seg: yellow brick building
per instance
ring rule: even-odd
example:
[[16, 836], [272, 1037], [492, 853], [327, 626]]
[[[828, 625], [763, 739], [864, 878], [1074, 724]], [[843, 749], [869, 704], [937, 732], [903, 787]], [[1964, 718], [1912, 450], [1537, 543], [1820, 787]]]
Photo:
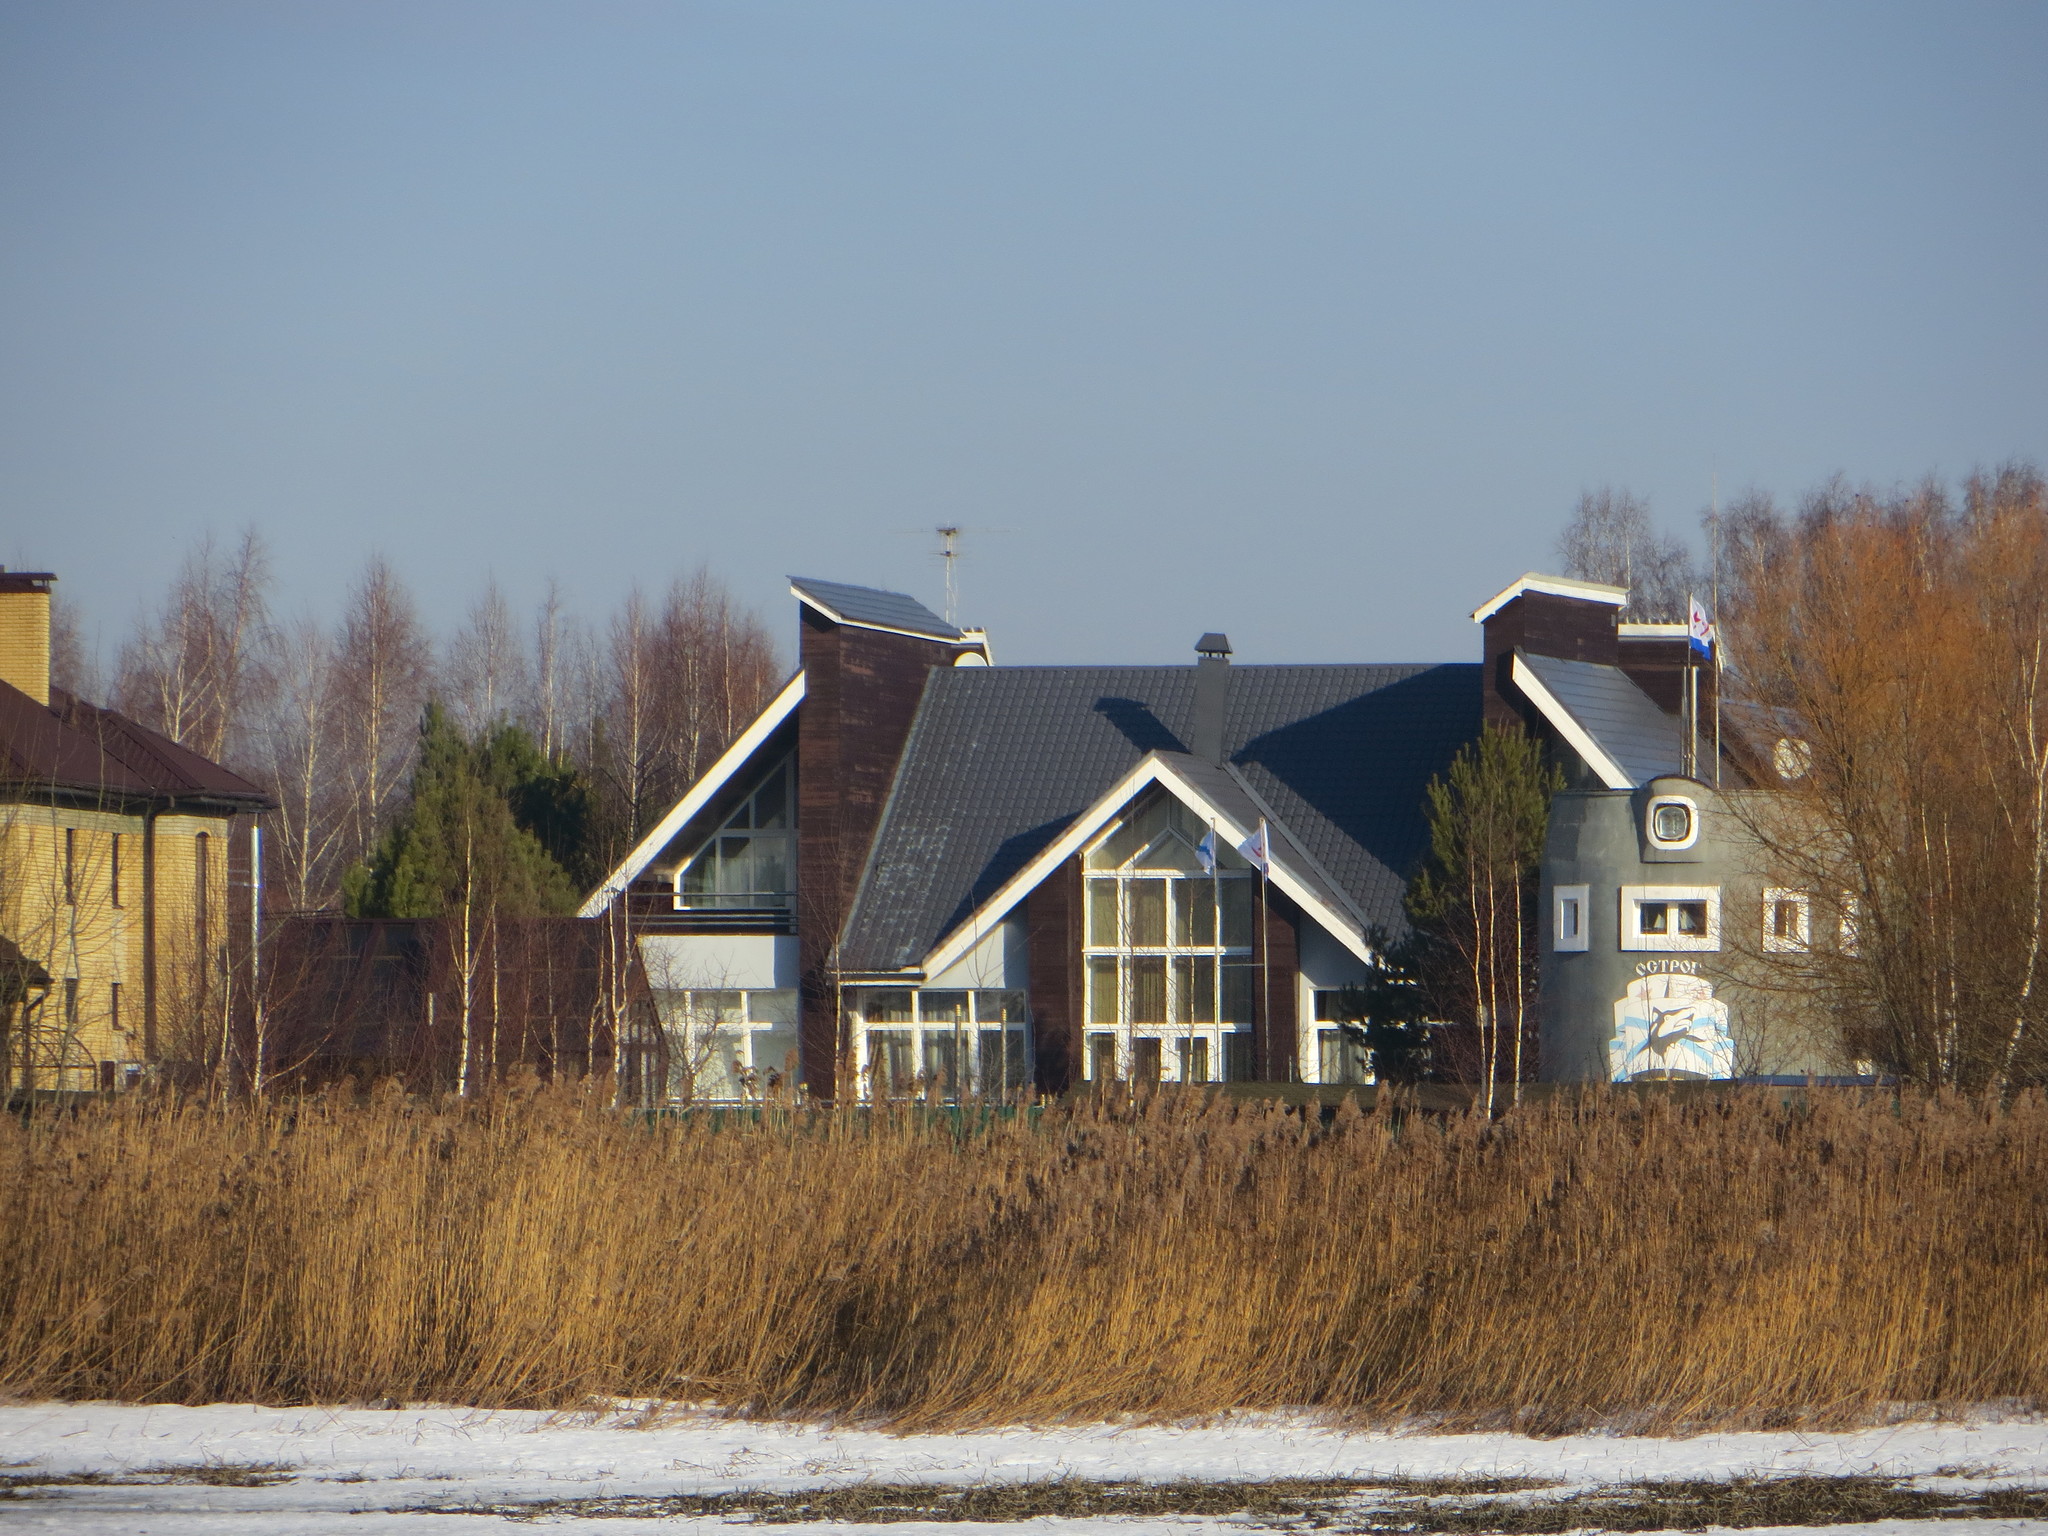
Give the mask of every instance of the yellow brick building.
[[218, 1062], [236, 1027], [238, 986], [246, 989], [253, 939], [258, 815], [272, 804], [258, 787], [128, 718], [51, 687], [49, 664], [50, 574], [0, 570], [0, 933], [17, 953], [0, 944], [0, 1038], [10, 1090], [104, 1090], [136, 1085], [167, 1064], [188, 1071]]

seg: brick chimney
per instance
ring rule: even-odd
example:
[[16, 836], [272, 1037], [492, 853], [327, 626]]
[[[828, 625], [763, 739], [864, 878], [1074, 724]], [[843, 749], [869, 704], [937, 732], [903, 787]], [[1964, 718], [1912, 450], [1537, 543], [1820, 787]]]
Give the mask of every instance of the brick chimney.
[[47, 707], [50, 697], [51, 666], [50, 647], [50, 585], [56, 578], [52, 572], [11, 572], [0, 566], [0, 678]]
[[1226, 635], [1215, 632], [1202, 635], [1195, 646], [1198, 655], [1191, 749], [1193, 755], [1219, 765], [1224, 759], [1224, 734], [1228, 699], [1230, 643]]

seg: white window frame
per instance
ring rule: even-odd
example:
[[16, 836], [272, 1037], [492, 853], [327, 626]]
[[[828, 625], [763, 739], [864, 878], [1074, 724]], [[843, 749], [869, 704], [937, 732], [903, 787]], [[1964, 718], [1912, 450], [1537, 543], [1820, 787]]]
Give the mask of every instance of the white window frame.
[[[673, 909], [684, 912], [757, 911], [794, 908], [797, 846], [795, 756], [793, 752], [772, 764], [713, 832], [673, 871]], [[785, 890], [777, 892], [691, 892], [685, 888], [690, 875], [706, 859], [720, 856], [721, 838], [740, 835], [752, 842], [775, 840], [783, 848]], [[783, 824], [780, 828], [755, 828], [757, 800], [772, 778], [780, 775], [784, 797]], [[744, 906], [720, 902], [719, 896], [748, 895], [761, 899]], [[744, 817], [746, 827], [735, 826]]]
[[[1652, 797], [1645, 811], [1644, 829], [1646, 838], [1650, 846], [1661, 851], [1680, 851], [1692, 849], [1698, 842], [1701, 830], [1701, 818], [1699, 806], [1691, 797], [1675, 794], [1663, 794]], [[1682, 839], [1666, 839], [1659, 836], [1655, 830], [1658, 809], [1670, 805], [1685, 807], [1688, 814], [1688, 835]]]
[[[1721, 949], [1721, 888], [1717, 886], [1659, 886], [1639, 885], [1620, 888], [1619, 920], [1621, 927], [1621, 950], [1633, 952], [1712, 952]], [[1706, 909], [1706, 932], [1698, 935], [1679, 934], [1676, 930], [1659, 934], [1641, 932], [1638, 913], [1643, 905], [1703, 902]]]
[[[1588, 884], [1557, 885], [1554, 889], [1552, 934], [1554, 952], [1587, 952], [1589, 947], [1590, 889]], [[1567, 913], [1576, 918], [1575, 931], [1568, 931]]]
[[[1118, 866], [1092, 866], [1091, 857], [1129, 824], [1149, 813], [1155, 802], [1148, 798], [1106, 825], [1083, 849], [1083, 1005], [1081, 1079], [1096, 1081], [1094, 1038], [1105, 1035], [1114, 1039], [1116, 1081], [1128, 1081], [1135, 1069], [1138, 1040], [1160, 1040], [1161, 1082], [1180, 1082], [1178, 1041], [1193, 1038], [1208, 1041], [1209, 1082], [1229, 1081], [1232, 1039], [1251, 1035], [1253, 1024], [1224, 1022], [1225, 965], [1250, 965], [1256, 954], [1257, 907], [1253, 907], [1253, 942], [1241, 945], [1224, 944], [1221, 885], [1248, 885], [1254, 877], [1247, 868], [1224, 869], [1215, 876], [1178, 869], [1146, 866], [1145, 859], [1169, 840], [1187, 841], [1171, 829], [1163, 830]], [[1210, 944], [1181, 942], [1175, 930], [1176, 881], [1216, 882], [1215, 932]], [[1136, 944], [1128, 939], [1131, 886], [1137, 880], [1159, 881], [1163, 887], [1167, 927], [1164, 944]], [[1132, 1021], [1132, 960], [1165, 959], [1169, 1023]], [[1211, 959], [1214, 971], [1210, 1021], [1169, 1022], [1176, 1012], [1191, 1011], [1180, 994], [1179, 959]], [[1092, 962], [1113, 959], [1118, 967], [1117, 1019], [1113, 1022], [1089, 1019]], [[1114, 882], [1117, 890], [1119, 942], [1104, 944], [1086, 930], [1091, 917], [1094, 881]]]
[[[1016, 1092], [1033, 1086], [1034, 1068], [1027, 993], [1022, 988], [941, 986], [935, 987], [862, 987], [849, 989], [854, 1015], [855, 1064], [863, 1095], [871, 1094], [874, 1057], [869, 1040], [870, 1031], [901, 1032], [909, 1037], [915, 1083], [906, 1092], [922, 1092], [927, 1038], [950, 1037], [971, 1063], [966, 1074], [970, 1092]], [[985, 1031], [1018, 1035], [1021, 1045], [1021, 1081], [1008, 1084], [985, 1082], [980, 1056], [980, 1036]], [[925, 993], [968, 994], [970, 1019], [926, 1021], [923, 1014]], [[908, 992], [911, 999], [911, 1019], [892, 1021], [869, 1021], [866, 1001], [875, 994]], [[1005, 996], [1014, 997], [1016, 1017], [1007, 1020], [1000, 1017]], [[999, 1016], [983, 1019], [985, 1008]]]
[[[1787, 888], [1765, 888], [1763, 895], [1763, 948], [1765, 953], [1807, 953], [1811, 944], [1811, 915], [1812, 899], [1810, 893]], [[1780, 935], [1776, 932], [1775, 915], [1780, 905], [1791, 905], [1796, 915], [1792, 935]]]
[[[773, 994], [787, 995], [800, 1006], [800, 993], [795, 988], [696, 987], [655, 989], [657, 1013], [664, 1031], [680, 1035], [684, 1051], [691, 1051], [699, 1030], [744, 1046], [745, 1060], [734, 1062], [727, 1072], [738, 1088], [737, 1096], [723, 1096], [693, 1087], [692, 1097], [712, 1102], [736, 1102], [753, 1099], [766, 1084], [767, 1073], [784, 1073], [784, 1061], [756, 1061], [756, 1050], [760, 1037], [781, 1028], [800, 1039], [800, 1014], [786, 1020], [754, 1017], [755, 997]], [[698, 1015], [697, 998], [737, 997], [740, 1001], [736, 1015], [717, 1010]]]

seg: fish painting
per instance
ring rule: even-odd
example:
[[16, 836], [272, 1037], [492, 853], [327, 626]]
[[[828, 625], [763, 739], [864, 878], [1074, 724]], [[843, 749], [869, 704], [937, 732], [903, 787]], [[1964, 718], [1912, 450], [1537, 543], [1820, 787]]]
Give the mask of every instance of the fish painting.
[[1615, 1003], [1615, 1033], [1608, 1046], [1612, 1081], [1728, 1078], [1734, 1076], [1734, 1051], [1727, 1004], [1714, 997], [1712, 983], [1696, 975], [1656, 974], [1633, 979], [1625, 996]]

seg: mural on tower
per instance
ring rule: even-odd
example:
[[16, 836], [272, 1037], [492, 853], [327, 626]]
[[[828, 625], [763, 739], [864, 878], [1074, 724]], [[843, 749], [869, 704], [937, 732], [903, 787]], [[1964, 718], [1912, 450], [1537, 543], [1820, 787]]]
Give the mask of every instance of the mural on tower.
[[1615, 1032], [1607, 1045], [1612, 1080], [1618, 1082], [1651, 1079], [1722, 1079], [1734, 1077], [1734, 1044], [1730, 1033], [1728, 1004], [1714, 997], [1714, 985], [1703, 976], [1660, 970], [1631, 980], [1624, 996], [1614, 1004]]

